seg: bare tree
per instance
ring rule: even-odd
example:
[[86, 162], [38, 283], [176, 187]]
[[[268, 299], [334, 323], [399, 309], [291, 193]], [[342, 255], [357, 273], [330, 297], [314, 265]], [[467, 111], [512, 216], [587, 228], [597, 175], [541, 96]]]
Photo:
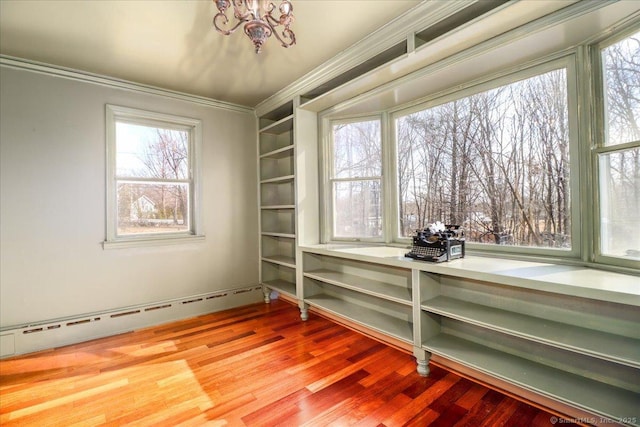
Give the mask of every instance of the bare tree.
[[[189, 137], [188, 132], [157, 128], [153, 140], [148, 141], [141, 160], [145, 167], [143, 174], [150, 178], [181, 180], [187, 179], [189, 175], [189, 164], [188, 160], [189, 150]], [[155, 185], [149, 187], [150, 196], [159, 202], [158, 212], [161, 219], [173, 219], [174, 224], [178, 224], [178, 220], [184, 220], [187, 215], [187, 191], [184, 185], [183, 184]]]
[[333, 173], [334, 185], [336, 234], [346, 236], [376, 236], [380, 234], [382, 229], [382, 207], [380, 177], [382, 173], [382, 154], [380, 128], [379, 119], [336, 125], [333, 128]]
[[602, 251], [607, 254], [629, 256], [640, 258], [640, 246], [636, 231], [639, 225], [638, 214], [640, 207], [640, 150], [637, 145], [640, 140], [640, 32], [604, 49], [602, 53], [605, 87], [606, 123], [605, 144], [612, 146], [631, 143], [601, 157], [601, 187], [603, 192], [602, 217], [608, 219], [603, 226]]
[[[397, 122], [399, 192], [402, 231], [407, 235], [411, 232], [407, 226], [415, 216], [419, 228], [437, 220], [465, 225], [470, 240], [483, 242], [563, 246], [569, 244], [569, 232], [568, 139], [566, 83], [563, 69], [463, 98], [399, 118]], [[553, 238], [543, 240], [545, 232]]]

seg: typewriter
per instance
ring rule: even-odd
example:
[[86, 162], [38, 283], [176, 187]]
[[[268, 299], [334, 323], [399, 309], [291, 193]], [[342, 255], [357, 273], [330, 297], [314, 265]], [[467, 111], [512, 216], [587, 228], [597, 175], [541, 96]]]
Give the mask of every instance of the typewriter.
[[404, 256], [419, 260], [433, 262], [443, 262], [455, 259], [463, 258], [465, 253], [465, 243], [463, 230], [457, 225], [447, 225], [437, 222], [422, 230], [418, 230], [413, 237], [411, 251]]

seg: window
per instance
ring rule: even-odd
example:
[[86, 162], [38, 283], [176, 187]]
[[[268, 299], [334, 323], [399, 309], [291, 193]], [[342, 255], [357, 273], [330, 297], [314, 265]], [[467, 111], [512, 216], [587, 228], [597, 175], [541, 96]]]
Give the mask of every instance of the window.
[[108, 173], [107, 232], [107, 243], [122, 242], [156, 242], [196, 236], [198, 232], [197, 209], [197, 186], [196, 165], [200, 136], [201, 121], [191, 119], [107, 105], [107, 169]]
[[[416, 231], [438, 221], [464, 228], [468, 251], [527, 257], [533, 256], [635, 272], [640, 268], [640, 94], [640, 30], [635, 20], [633, 26], [580, 46], [507, 70], [494, 70], [494, 74], [411, 103], [376, 112], [375, 118], [343, 120], [339, 114], [365, 114], [370, 99], [389, 106], [395, 94], [418, 88], [417, 84], [405, 81], [374, 91], [351, 104], [344, 103], [322, 113], [326, 135], [324, 174], [324, 240], [370, 240], [406, 246]], [[430, 82], [422, 73], [416, 82]]]
[[337, 122], [332, 125], [332, 160], [330, 178], [332, 217], [332, 237], [336, 239], [363, 239], [376, 240], [382, 237], [383, 220], [382, 213], [382, 160], [381, 121], [376, 119], [352, 122]]
[[634, 262], [640, 261], [640, 176], [640, 31], [612, 44], [606, 45], [599, 52], [602, 66], [603, 120], [604, 125], [601, 134], [601, 142], [595, 150], [599, 179], [599, 188], [600, 254], [606, 256]]
[[406, 237], [436, 221], [463, 226], [467, 242], [497, 245], [524, 246], [542, 248], [572, 249], [569, 146], [569, 121], [566, 68], [562, 68], [542, 73], [489, 90], [462, 97], [408, 114], [397, 115], [395, 119], [398, 208], [398, 232], [400, 238]]

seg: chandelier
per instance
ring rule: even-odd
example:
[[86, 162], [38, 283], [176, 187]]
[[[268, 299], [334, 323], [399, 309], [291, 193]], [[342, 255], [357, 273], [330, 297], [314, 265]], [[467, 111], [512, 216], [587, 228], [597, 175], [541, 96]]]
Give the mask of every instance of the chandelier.
[[[244, 23], [244, 31], [254, 44], [256, 53], [260, 53], [263, 44], [273, 33], [280, 42], [282, 46], [286, 48], [296, 43], [295, 34], [289, 28], [294, 19], [292, 3], [288, 0], [282, 0], [278, 8], [280, 15], [277, 19], [273, 16], [276, 6], [271, 0], [213, 0], [219, 12], [213, 17], [213, 24], [217, 31], [225, 35], [230, 35]], [[234, 16], [238, 21], [233, 27], [228, 28], [229, 20], [225, 13], [233, 4]], [[275, 28], [279, 26], [284, 26], [280, 35]]]

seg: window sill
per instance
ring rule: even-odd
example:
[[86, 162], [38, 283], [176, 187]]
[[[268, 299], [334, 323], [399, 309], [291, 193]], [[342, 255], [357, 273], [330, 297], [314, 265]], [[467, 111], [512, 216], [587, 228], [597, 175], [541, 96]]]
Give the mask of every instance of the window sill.
[[170, 237], [166, 236], [141, 238], [124, 239], [120, 240], [104, 241], [102, 245], [104, 250], [118, 249], [142, 247], [174, 245], [201, 242], [205, 240], [205, 235], [182, 235], [180, 236], [174, 236]]

